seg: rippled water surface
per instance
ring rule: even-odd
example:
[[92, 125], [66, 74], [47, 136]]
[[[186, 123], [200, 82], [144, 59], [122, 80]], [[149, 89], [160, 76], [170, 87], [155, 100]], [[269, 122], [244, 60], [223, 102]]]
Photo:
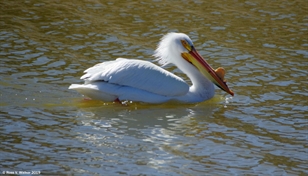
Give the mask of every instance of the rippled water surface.
[[[110, 175], [308, 175], [308, 147], [307, 143], [308, 127], [308, 83], [307, 79], [308, 61], [308, 4], [305, 0], [267, 1], [159, 1], [112, 1], [108, 2], [100, 0], [74, 1], [61, 1], [53, 0], [45, 1], [25, 0], [17, 1], [1, 0], [0, 5], [0, 162], [0, 171], [39, 171], [43, 174]], [[114, 59], [118, 57], [134, 58], [154, 62], [152, 55], [160, 38], [168, 32], [183, 32], [189, 35], [198, 51], [203, 55], [214, 68], [222, 66], [227, 70], [226, 78], [230, 88], [236, 93], [233, 98], [217, 88], [215, 98], [202, 103], [190, 105], [170, 104], [154, 105], [129, 102], [125, 105], [95, 101], [87, 101], [78, 93], [67, 89], [71, 83], [82, 83], [79, 79], [85, 69], [97, 63]], [[172, 65], [166, 68], [190, 81]]]

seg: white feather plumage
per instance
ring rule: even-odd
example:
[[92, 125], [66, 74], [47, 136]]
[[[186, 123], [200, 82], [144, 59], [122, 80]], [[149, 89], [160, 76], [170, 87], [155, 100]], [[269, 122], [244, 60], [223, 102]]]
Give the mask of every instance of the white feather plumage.
[[160, 103], [172, 100], [189, 103], [200, 102], [211, 98], [214, 94], [214, 87], [211, 81], [204, 77], [196, 68], [181, 57], [181, 52], [188, 52], [181, 43], [181, 40], [185, 40], [192, 46], [193, 46], [192, 42], [187, 35], [180, 33], [169, 33], [162, 38], [155, 52], [154, 56], [158, 59], [159, 63], [164, 65], [169, 63], [173, 63], [191, 79], [193, 85], [189, 87], [189, 85], [181, 78], [173, 74], [150, 62], [140, 60], [119, 58], [113, 61], [109, 61], [98, 64], [84, 71], [86, 73], [80, 78], [86, 82], [80, 85], [78, 84], [72, 84], [68, 89], [73, 89], [93, 99], [96, 99], [104, 101], [127, 100], [151, 103]]

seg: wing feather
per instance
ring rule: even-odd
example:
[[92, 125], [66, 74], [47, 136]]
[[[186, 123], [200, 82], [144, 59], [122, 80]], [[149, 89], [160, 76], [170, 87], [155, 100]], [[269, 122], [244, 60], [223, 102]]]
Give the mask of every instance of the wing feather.
[[97, 81], [104, 81], [113, 84], [132, 87], [144, 90], [153, 93], [166, 96], [178, 96], [183, 95], [187, 93], [189, 89], [189, 85], [185, 81], [179, 77], [173, 74], [150, 62], [138, 60], [119, 58], [118, 60], [105, 62], [96, 65], [86, 70], [85, 69], [85, 74], [80, 78], [84, 80], [86, 84]]

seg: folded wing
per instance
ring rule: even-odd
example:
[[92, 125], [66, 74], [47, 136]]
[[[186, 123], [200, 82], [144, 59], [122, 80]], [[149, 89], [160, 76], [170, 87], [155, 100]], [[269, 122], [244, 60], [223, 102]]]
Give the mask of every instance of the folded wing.
[[108, 83], [122, 86], [126, 86], [147, 91], [153, 93], [160, 95], [167, 96], [179, 96], [184, 95], [189, 91], [189, 86], [184, 80], [177, 76], [163, 69], [156, 65], [146, 61], [120, 58], [118, 60], [105, 62], [96, 65], [86, 70], [84, 75], [80, 78], [85, 80], [85, 84], [90, 84], [99, 81], [103, 81]]

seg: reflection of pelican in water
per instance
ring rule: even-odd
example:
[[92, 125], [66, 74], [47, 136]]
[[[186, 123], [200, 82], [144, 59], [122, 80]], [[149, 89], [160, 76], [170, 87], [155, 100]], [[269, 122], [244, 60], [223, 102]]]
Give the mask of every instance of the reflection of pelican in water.
[[181, 78], [173, 74], [150, 62], [138, 60], [119, 58], [114, 61], [109, 61], [98, 64], [86, 70], [85, 74], [80, 78], [86, 82], [83, 84], [72, 84], [68, 89], [73, 89], [93, 99], [105, 101], [119, 101], [127, 100], [151, 103], [163, 103], [171, 100], [180, 102], [189, 103], [201, 102], [209, 99], [214, 96], [214, 87], [213, 83], [225, 91], [233, 96], [233, 92], [229, 89], [224, 79], [224, 69], [220, 68], [213, 70], [210, 66], [195, 49], [191, 40], [188, 36], [182, 33], [169, 33], [163, 37], [158, 47], [155, 52], [155, 56], [159, 59], [162, 64], [171, 63], [175, 65], [190, 78], [192, 85], [190, 86]]

